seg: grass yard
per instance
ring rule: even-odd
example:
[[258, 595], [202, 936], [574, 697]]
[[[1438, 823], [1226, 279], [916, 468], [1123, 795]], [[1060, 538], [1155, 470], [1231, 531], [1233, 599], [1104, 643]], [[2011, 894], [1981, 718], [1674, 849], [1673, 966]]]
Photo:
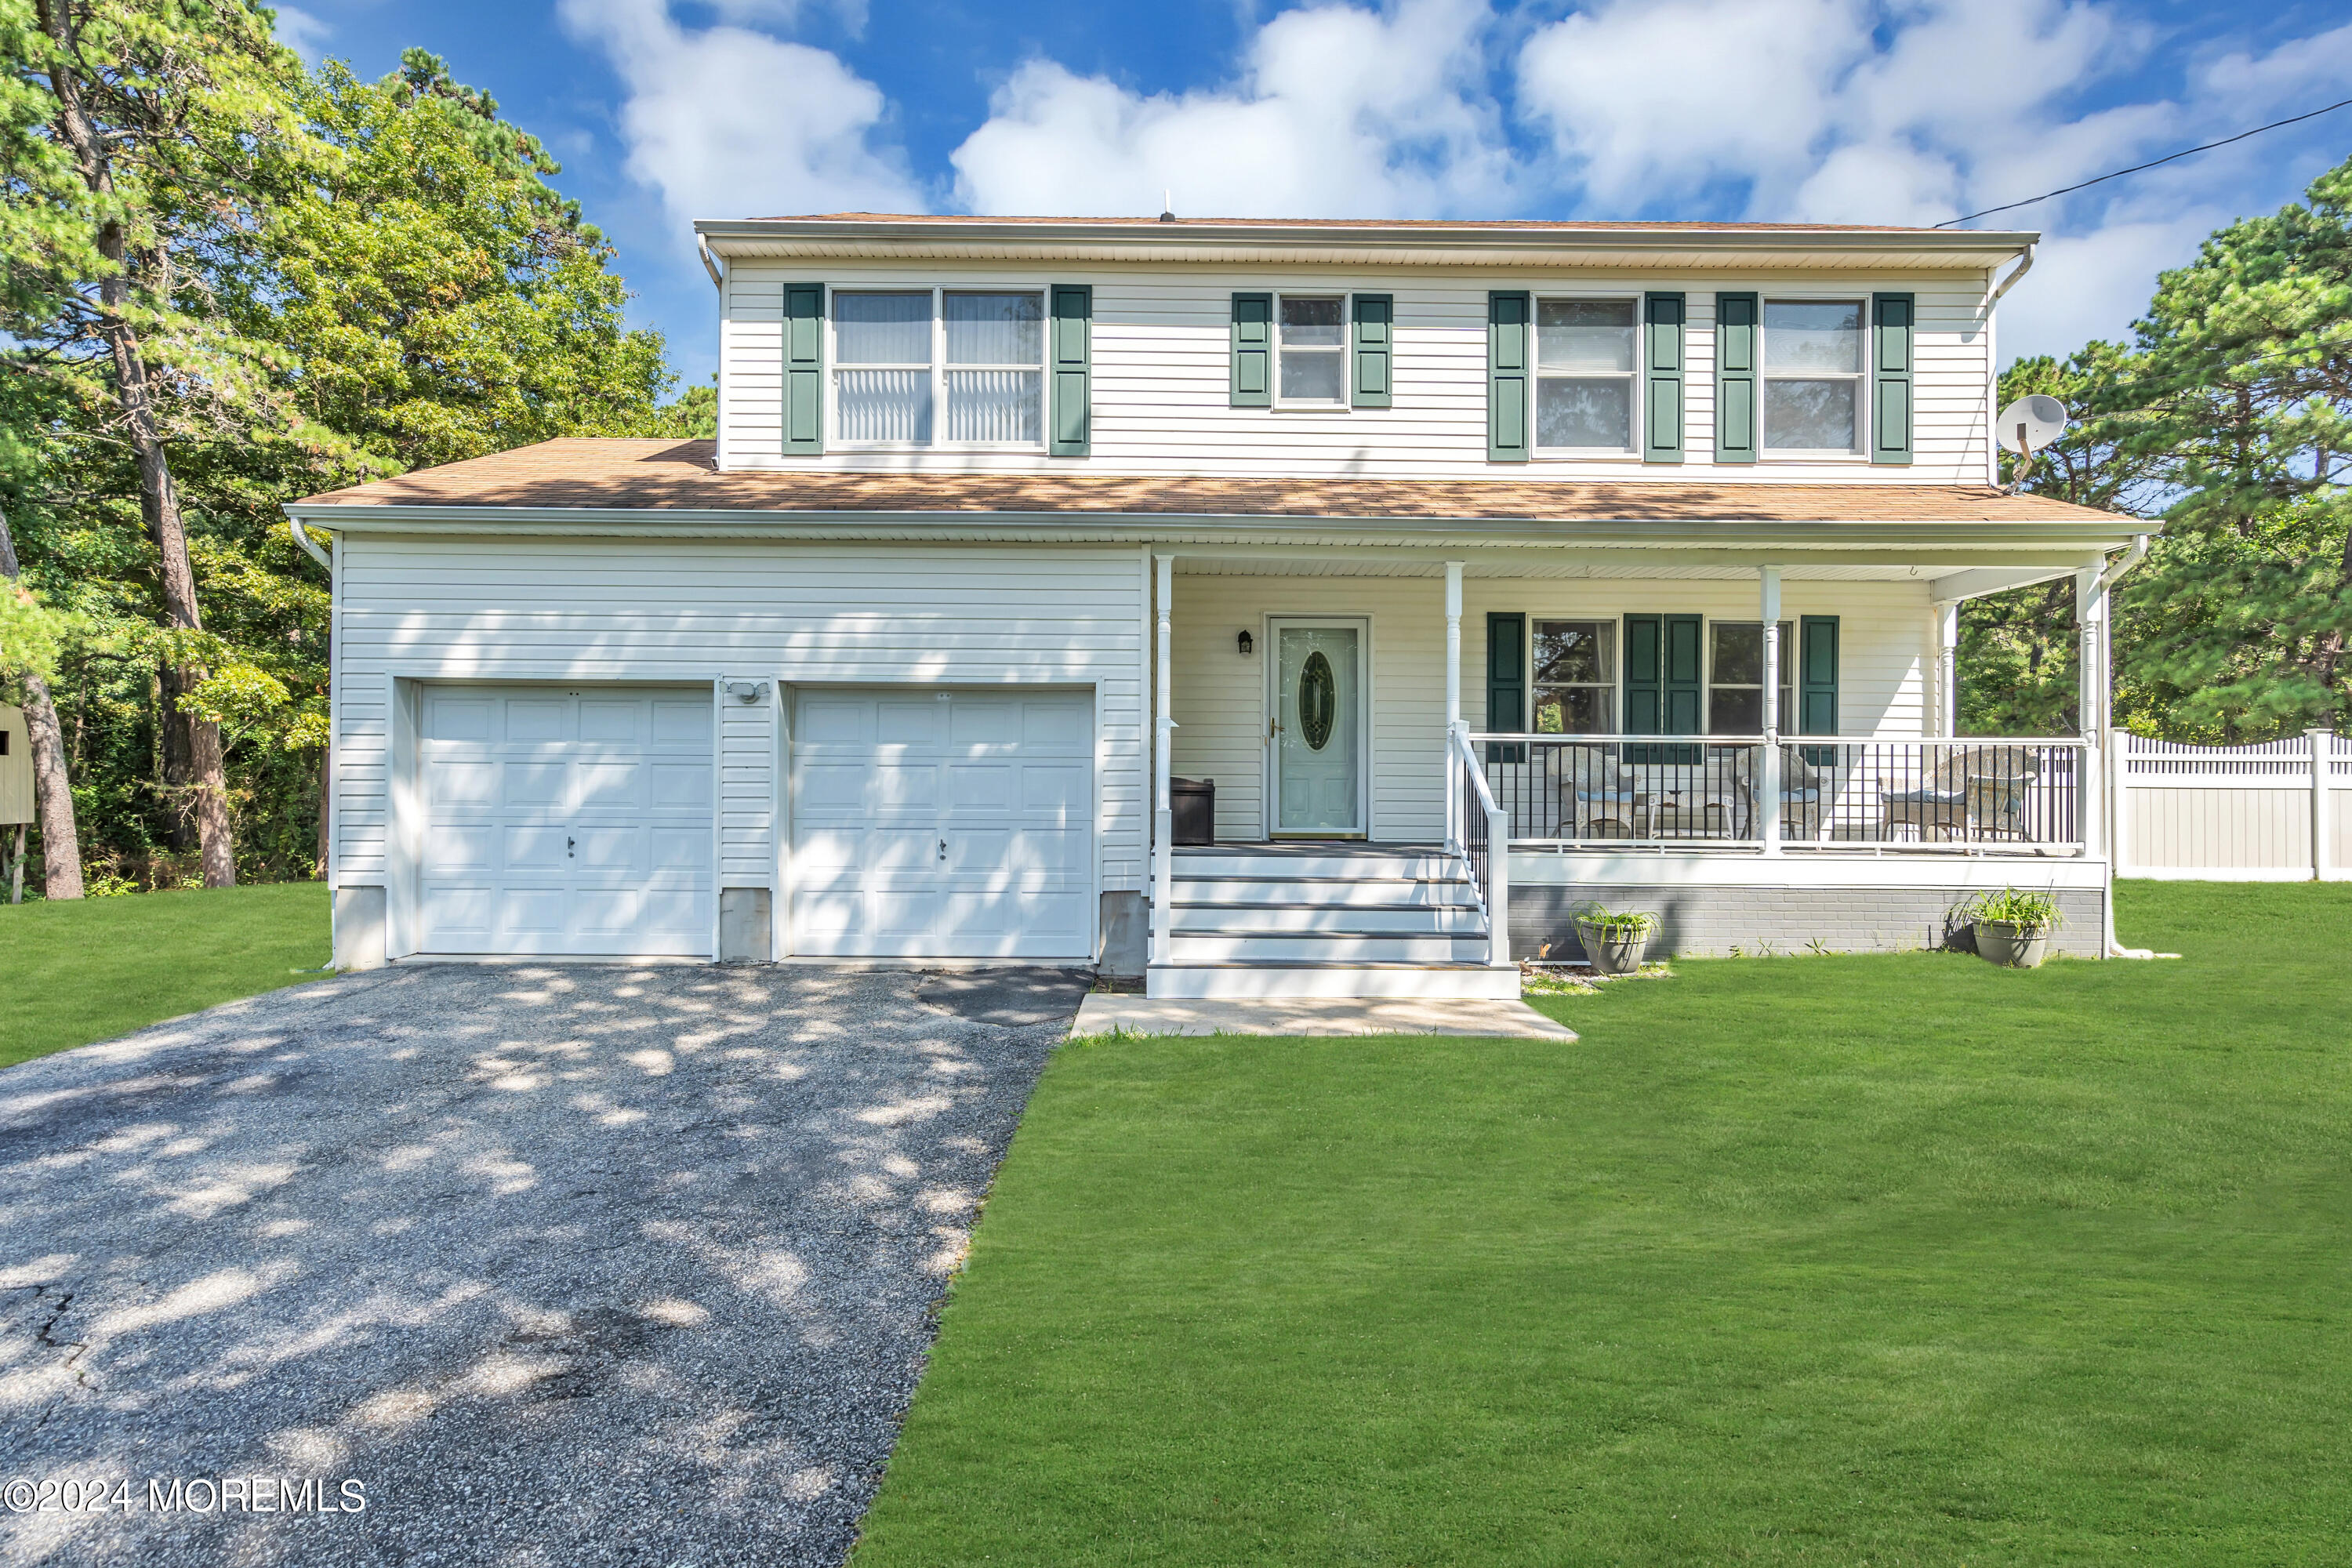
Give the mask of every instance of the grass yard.
[[2352, 1549], [2352, 886], [2130, 884], [2118, 896], [2125, 937], [2187, 958], [2004, 972], [1961, 954], [1685, 962], [1675, 977], [1545, 1004], [1584, 1035], [1571, 1047], [1495, 1041], [1181, 1039], [1068, 1046], [1050, 1064], [1003, 1170], [859, 1552], [856, 1568], [959, 1563], [2341, 1563]]
[[223, 890], [163, 892], [65, 902], [0, 906], [0, 1068], [121, 1034], [219, 1003], [295, 984], [330, 958], [329, 891], [321, 882], [255, 885]]

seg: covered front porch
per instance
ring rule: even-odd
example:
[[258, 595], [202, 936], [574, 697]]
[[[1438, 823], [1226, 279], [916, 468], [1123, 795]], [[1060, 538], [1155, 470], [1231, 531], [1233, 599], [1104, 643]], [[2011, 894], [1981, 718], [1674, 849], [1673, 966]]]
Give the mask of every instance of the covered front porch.
[[[1736, 549], [1720, 538], [1673, 547], [1268, 550], [1179, 546], [1153, 551], [1155, 645], [1153, 965], [1175, 965], [1183, 911], [1172, 888], [1179, 840], [1171, 784], [1181, 779], [1214, 787], [1213, 841], [1227, 847], [1337, 841], [1425, 843], [1459, 866], [1484, 929], [1484, 963], [1498, 970], [1528, 956], [1577, 957], [1563, 911], [1583, 897], [1659, 907], [1684, 952], [1918, 945], [1969, 890], [2008, 884], [2050, 889], [2068, 903], [2073, 952], [2105, 952], [2105, 593], [2131, 559], [2076, 542], [1968, 541], [1960, 528], [1870, 542], [1846, 524], [1842, 548], [1792, 542]], [[2071, 574], [2086, 650], [2080, 734], [1964, 738], [1956, 724], [1958, 606], [1970, 597]], [[1330, 889], [1302, 886], [1289, 902], [1310, 905]], [[1221, 950], [1234, 964], [1252, 950], [1238, 939]]]

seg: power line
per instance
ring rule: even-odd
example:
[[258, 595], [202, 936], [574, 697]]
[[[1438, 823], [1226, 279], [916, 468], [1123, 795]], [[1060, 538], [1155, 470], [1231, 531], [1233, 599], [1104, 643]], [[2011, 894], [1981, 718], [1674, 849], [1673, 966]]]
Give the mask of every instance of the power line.
[[2032, 205], [2258, 135], [2339, 110], [2352, 104], [2352, 98], [2318, 109], [2148, 162], [2027, 199], [1973, 213], [1931, 226], [1939, 228], [1972, 221], [1978, 218]]

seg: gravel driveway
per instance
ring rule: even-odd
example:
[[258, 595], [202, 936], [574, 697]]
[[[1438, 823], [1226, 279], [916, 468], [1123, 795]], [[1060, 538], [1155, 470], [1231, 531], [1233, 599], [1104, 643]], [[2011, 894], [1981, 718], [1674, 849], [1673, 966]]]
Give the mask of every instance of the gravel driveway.
[[0, 1562], [54, 1563], [838, 1563], [849, 1550], [922, 1365], [935, 1308], [1036, 1075], [1081, 1000], [1083, 977], [1043, 970], [962, 975], [789, 969], [434, 966], [337, 979], [243, 1003], [0, 1073]]

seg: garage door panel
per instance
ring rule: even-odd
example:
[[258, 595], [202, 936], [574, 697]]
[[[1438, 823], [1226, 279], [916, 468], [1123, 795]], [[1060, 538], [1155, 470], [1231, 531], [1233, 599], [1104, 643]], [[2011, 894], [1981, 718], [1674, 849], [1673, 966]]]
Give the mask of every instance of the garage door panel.
[[916, 746], [927, 748], [938, 746], [940, 703], [933, 696], [912, 700], [880, 700], [876, 706], [873, 730], [875, 743], [880, 746]]
[[706, 811], [711, 804], [711, 773], [708, 763], [698, 762], [656, 762], [647, 768], [647, 805], [657, 810]]
[[1024, 816], [1043, 814], [1056, 820], [1085, 820], [1090, 813], [1093, 791], [1090, 767], [1083, 763], [1025, 763], [1020, 767], [1018, 783], [1019, 806]]
[[1017, 772], [1015, 765], [1008, 763], [950, 763], [947, 768], [949, 785], [948, 804], [950, 814], [979, 813], [1002, 816], [1013, 806]]
[[426, 817], [419, 889], [420, 948], [427, 952], [550, 954], [708, 954], [714, 889], [710, 701], [707, 693], [617, 685], [583, 689], [425, 689], [419, 763]]
[[513, 744], [567, 741], [574, 738], [570, 720], [572, 701], [566, 699], [510, 699], [505, 703], [503, 740]]
[[935, 809], [940, 802], [940, 767], [937, 763], [878, 761], [872, 765], [871, 807], [881, 811], [925, 809]]
[[427, 807], [488, 807], [498, 803], [500, 788], [500, 767], [494, 762], [453, 759], [439, 763], [427, 771]]
[[501, 805], [511, 806], [561, 808], [566, 801], [568, 765], [563, 760], [532, 762], [510, 761], [502, 763], [503, 776], [497, 798]]
[[1087, 693], [803, 693], [795, 704], [792, 795], [794, 951], [811, 955], [1071, 958], [1087, 952], [1094, 924], [1092, 703]]

